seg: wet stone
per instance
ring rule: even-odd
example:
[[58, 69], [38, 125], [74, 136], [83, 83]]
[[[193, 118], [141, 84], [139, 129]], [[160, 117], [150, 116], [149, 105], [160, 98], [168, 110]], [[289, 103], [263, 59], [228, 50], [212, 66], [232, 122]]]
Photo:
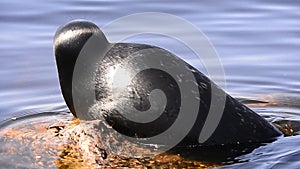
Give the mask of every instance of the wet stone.
[[81, 122], [76, 119], [71, 120], [69, 116], [65, 121], [55, 122], [52, 121], [40, 123], [38, 122], [30, 124], [6, 128], [1, 130], [2, 142], [6, 143], [5, 148], [7, 146], [6, 155], [13, 157], [18, 156], [25, 160], [23, 160], [12, 158], [10, 163], [15, 164], [25, 162], [32, 168], [43, 168], [47, 167], [60, 168], [112, 168], [116, 167], [133, 168], [202, 168], [214, 167], [220, 165], [211, 163], [185, 159], [179, 155], [175, 154], [162, 154], [151, 157], [144, 157], [138, 158], [120, 155], [107, 151], [108, 148], [105, 142], [109, 142], [109, 145], [121, 145], [122, 150], [126, 154], [130, 154], [130, 152], [137, 152], [141, 151], [147, 154], [149, 150], [146, 150], [135, 145], [125, 142], [120, 143], [118, 139], [112, 135], [105, 138], [95, 130], [95, 127], [105, 127], [105, 125], [98, 121], [92, 122]]

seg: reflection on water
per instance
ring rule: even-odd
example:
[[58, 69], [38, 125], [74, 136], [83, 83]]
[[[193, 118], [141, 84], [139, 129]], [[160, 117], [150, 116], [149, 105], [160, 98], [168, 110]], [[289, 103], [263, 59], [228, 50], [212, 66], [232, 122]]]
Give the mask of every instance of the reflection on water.
[[[298, 1], [281, 1], [277, 0], [257, 1], [229, 1], [223, 2], [207, 0], [200, 2], [171, 2], [167, 1], [159, 2], [152, 1], [139, 3], [135, 1], [114, 1], [106, 2], [77, 0], [73, 1], [46, 1], [42, 3], [36, 0], [23, 1], [9, 0], [2, 0], [0, 4], [0, 35], [1, 39], [0, 44], [0, 124], [24, 116], [46, 112], [67, 112], [68, 110], [62, 98], [58, 81], [52, 47], [53, 37], [57, 27], [73, 19], [81, 18], [91, 20], [101, 26], [119, 17], [133, 13], [150, 11], [171, 13], [189, 21], [203, 31], [214, 44], [223, 64], [227, 82], [226, 91], [246, 104], [273, 123], [277, 125], [291, 137], [282, 137], [278, 141], [261, 147], [246, 155], [237, 158], [243, 163], [231, 164], [228, 168], [237, 167], [250, 168], [257, 167], [266, 167], [288, 165], [292, 167], [299, 165], [297, 159], [300, 149], [297, 144], [300, 116], [299, 94], [300, 90], [300, 78], [299, 74], [300, 52], [298, 48], [300, 44], [300, 7]], [[205, 68], [197, 58], [187, 47], [173, 39], [164, 36], [147, 34], [129, 38], [128, 42], [153, 44], [165, 48], [181, 57], [206, 74]], [[13, 164], [5, 164], [2, 159], [1, 166], [9, 166]], [[0, 154], [5, 153], [2, 146]]]

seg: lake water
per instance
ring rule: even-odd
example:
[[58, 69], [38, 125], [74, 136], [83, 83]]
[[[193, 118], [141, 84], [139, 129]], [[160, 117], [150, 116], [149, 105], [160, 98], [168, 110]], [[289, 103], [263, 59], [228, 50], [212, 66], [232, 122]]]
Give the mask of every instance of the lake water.
[[[225, 2], [210, 0], [200, 2], [168, 1], [118, 1], [102, 2], [94, 0], [85, 1], [81, 0], [70, 1], [64, 0], [45, 1], [31, 0], [26, 1], [8, 0], [1, 0], [0, 5], [0, 78], [0, 124], [4, 123], [12, 118], [49, 112], [65, 112], [69, 111], [65, 104], [61, 94], [52, 46], [54, 33], [59, 26], [73, 19], [86, 19], [94, 22], [101, 27], [120, 17], [139, 12], [163, 12], [182, 17], [203, 31], [215, 47], [218, 53], [224, 68], [226, 83], [225, 91], [244, 102], [258, 113], [274, 123], [289, 125], [289, 129], [293, 130], [293, 136], [283, 137], [272, 143], [258, 148], [251, 153], [236, 158], [238, 163], [226, 165], [220, 168], [232, 168], [237, 167], [250, 168], [257, 167], [261, 168], [282, 167], [296, 168], [300, 166], [300, 137], [297, 133], [300, 125], [300, 49], [300, 2], [289, 0], [285, 1], [273, 0], [260, 1], [256, 0], [238, 1], [229, 1]], [[163, 36], [147, 34], [127, 39], [128, 42], [144, 43], [151, 44], [165, 48], [180, 56], [206, 74], [206, 70], [200, 62], [191, 57], [191, 52], [184, 47], [178, 47], [179, 43], [173, 40]]]

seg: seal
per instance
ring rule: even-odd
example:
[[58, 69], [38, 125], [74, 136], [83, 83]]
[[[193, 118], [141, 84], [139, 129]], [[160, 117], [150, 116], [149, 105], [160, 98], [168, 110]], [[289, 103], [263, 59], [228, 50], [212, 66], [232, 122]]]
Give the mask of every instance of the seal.
[[[182, 107], [183, 100], [188, 99], [185, 94], [180, 91], [182, 83], [190, 81], [186, 73], [177, 73], [178, 76], [171, 75], [166, 71], [157, 68], [153, 68], [153, 63], [160, 64], [160, 67], [186, 71], [190, 71], [196, 81], [193, 81], [199, 92], [197, 96], [193, 94], [193, 90], [188, 96], [198, 101], [199, 106], [197, 108], [198, 113], [192, 126], [186, 135], [177, 146], [189, 146], [196, 145], [203, 146], [230, 145], [253, 142], [257, 143], [274, 140], [278, 136], [283, 135], [280, 131], [263, 118], [250, 109], [233, 98], [221, 89], [207, 77], [196, 69], [173, 54], [168, 51], [158, 47], [144, 44], [122, 43], [109, 43], [103, 32], [94, 23], [83, 20], [74, 20], [60, 27], [57, 31], [54, 38], [54, 48], [60, 84], [63, 96], [67, 105], [74, 116], [86, 120], [105, 119], [108, 124], [121, 133], [131, 137], [142, 138], [152, 137], [169, 129], [176, 120]], [[99, 44], [95, 44], [95, 48], [100, 52], [104, 52], [104, 57], [94, 61], [96, 65], [95, 78], [89, 78], [82, 76], [82, 84], [93, 84], [94, 92], [97, 103], [88, 103], [89, 110], [85, 112], [78, 111], [74, 105], [74, 90], [80, 93], [83, 88], [74, 87], [74, 71], [76, 63], [85, 45], [93, 35], [98, 40]], [[210, 107], [219, 103], [211, 103], [212, 97], [219, 97], [219, 95], [225, 96], [225, 105], [221, 119], [217, 127], [211, 136], [204, 143], [199, 143], [198, 139], [209, 113]], [[89, 102], [82, 98], [78, 97], [76, 101], [83, 103]], [[139, 113], [143, 114], [146, 120], [142, 118], [138, 119]], [[218, 88], [218, 93], [212, 92], [212, 88]], [[144, 59], [134, 59], [128, 60], [131, 56]], [[87, 68], [90, 66], [85, 64], [83, 68]], [[152, 66], [147, 64], [151, 62]], [[139, 70], [140, 66], [144, 68]], [[151, 97], [154, 95], [158, 97]], [[183, 123], [182, 126], [187, 125]]]

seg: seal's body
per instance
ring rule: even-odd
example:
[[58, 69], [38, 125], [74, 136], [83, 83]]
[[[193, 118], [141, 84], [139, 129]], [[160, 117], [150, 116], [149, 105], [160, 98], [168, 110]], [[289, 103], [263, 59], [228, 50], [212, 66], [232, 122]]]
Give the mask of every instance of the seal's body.
[[[188, 103], [190, 98], [193, 101], [197, 100], [197, 114], [193, 120], [192, 127], [177, 146], [184, 146], [197, 145], [206, 146], [268, 141], [282, 134], [276, 128], [254, 112], [227, 94], [198, 70], [193, 67], [166, 50], [150, 45], [122, 43], [110, 43], [106, 40], [105, 36], [95, 24], [85, 21], [73, 21], [58, 29], [55, 36], [54, 44], [54, 48], [62, 93], [67, 104], [74, 116], [87, 120], [99, 119], [103, 118], [116, 130], [121, 133], [131, 137], [144, 138], [152, 137], [161, 133], [170, 128], [175, 121], [179, 118], [179, 113], [184, 107], [183, 103]], [[83, 54], [82, 50], [87, 42], [94, 35], [100, 44], [94, 44], [100, 48], [95, 50], [104, 53], [104, 56], [98, 59], [94, 56], [92, 61], [86, 63], [93, 63], [96, 67], [92, 79], [83, 75], [79, 76], [81, 80], [81, 87], [73, 86], [78, 84], [74, 76], [75, 64], [79, 61], [78, 56]], [[222, 116], [217, 127], [209, 138], [205, 142], [199, 143], [199, 136], [208, 116], [211, 107], [218, 105], [218, 103], [212, 103], [212, 97], [218, 97], [223, 95], [225, 104]], [[74, 100], [74, 93], [82, 93], [85, 89], [85, 84], [92, 84], [94, 91], [96, 102], [90, 102], [83, 97], [78, 97]], [[181, 92], [181, 85], [185, 83], [190, 83], [191, 79], [186, 72], [190, 72], [192, 76], [192, 81], [197, 90], [189, 90], [190, 94]], [[74, 105], [75, 100], [80, 105], [88, 104], [89, 110], [81, 112], [77, 110]], [[176, 72], [175, 76], [168, 73], [164, 68], [170, 68]], [[139, 118], [137, 111], [144, 115], [145, 119]], [[189, 121], [185, 121], [182, 126], [188, 125]], [[150, 117], [158, 117], [147, 121]], [[83, 69], [90, 65], [84, 64]], [[218, 92], [212, 92], [213, 87]], [[179, 73], [176, 71], [182, 71], [185, 73]], [[190, 113], [187, 110], [186, 117]], [[150, 113], [149, 117], [146, 113]], [[179, 128], [177, 132], [181, 132]], [[158, 97], [151, 97], [154, 95]]]

